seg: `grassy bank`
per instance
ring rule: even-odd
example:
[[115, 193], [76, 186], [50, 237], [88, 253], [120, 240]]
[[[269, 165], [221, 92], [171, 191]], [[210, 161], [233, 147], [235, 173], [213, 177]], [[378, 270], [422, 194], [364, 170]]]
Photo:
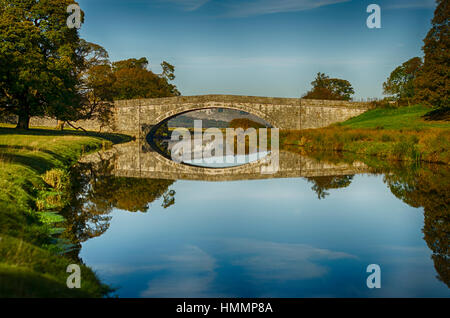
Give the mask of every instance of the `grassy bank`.
[[88, 267], [82, 266], [82, 288], [78, 290], [69, 290], [66, 286], [67, 273], [65, 268], [74, 261], [61, 255], [62, 249], [56, 236], [61, 230], [56, 226], [62, 220], [58, 213], [68, 204], [68, 191], [71, 180], [68, 170], [79, 159], [82, 154], [109, 147], [114, 143], [126, 141], [128, 137], [111, 134], [85, 134], [73, 131], [62, 132], [53, 130], [35, 129], [28, 131], [19, 131], [10, 128], [0, 127], [0, 134], [0, 214], [0, 297], [44, 297], [48, 296], [59, 297], [101, 297], [107, 290]]
[[281, 131], [281, 146], [287, 148], [300, 150], [310, 154], [323, 151], [330, 151], [347, 152], [391, 160], [408, 161], [420, 161], [446, 164], [450, 164], [450, 121], [425, 121], [422, 116], [431, 109], [418, 105], [410, 107], [404, 107], [396, 109], [374, 109], [340, 124], [330, 126], [325, 128], [300, 131]]

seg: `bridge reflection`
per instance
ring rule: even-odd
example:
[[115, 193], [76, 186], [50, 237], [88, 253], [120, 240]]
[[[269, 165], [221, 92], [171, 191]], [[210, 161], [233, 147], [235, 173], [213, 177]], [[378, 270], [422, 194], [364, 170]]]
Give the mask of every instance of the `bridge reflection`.
[[362, 162], [332, 164], [327, 162], [321, 162], [295, 153], [280, 151], [279, 156], [279, 170], [271, 174], [264, 173], [271, 160], [262, 160], [238, 166], [223, 168], [208, 168], [177, 163], [166, 158], [156, 151], [144, 140], [138, 140], [133, 142], [121, 145], [117, 145], [110, 150], [93, 154], [83, 157], [82, 162], [87, 163], [99, 163], [107, 160], [111, 162], [111, 175], [121, 177], [143, 178], [173, 180], [224, 181], [254, 180], [261, 179], [290, 178], [332, 176], [341, 176], [369, 172], [369, 168]]

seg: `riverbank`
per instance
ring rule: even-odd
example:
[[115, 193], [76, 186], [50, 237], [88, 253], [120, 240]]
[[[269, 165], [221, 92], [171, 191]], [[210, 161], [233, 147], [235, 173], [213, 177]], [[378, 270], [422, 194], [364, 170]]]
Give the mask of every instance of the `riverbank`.
[[302, 152], [308, 155], [329, 151], [350, 153], [376, 157], [387, 160], [437, 163], [450, 165], [450, 121], [428, 121], [421, 117], [431, 110], [419, 105], [409, 107], [403, 107], [395, 109], [375, 109], [342, 123], [319, 129], [313, 129], [301, 131], [281, 131], [280, 136], [280, 144], [282, 148], [287, 148], [291, 151]]
[[58, 239], [58, 235], [63, 230], [57, 227], [64, 219], [58, 214], [69, 203], [71, 177], [69, 171], [70, 167], [84, 154], [110, 147], [114, 144], [129, 141], [130, 137], [114, 134], [100, 134], [92, 133], [86, 134], [74, 131], [59, 131], [48, 129], [35, 129], [24, 131], [1, 127], [0, 132], [0, 212], [0, 297], [101, 297], [109, 293], [109, 288], [101, 283], [94, 273], [86, 266], [81, 266], [82, 284], [79, 290], [66, 288], [66, 280], [69, 274], [65, 271], [69, 264], [77, 264], [74, 259], [61, 255], [68, 243]]

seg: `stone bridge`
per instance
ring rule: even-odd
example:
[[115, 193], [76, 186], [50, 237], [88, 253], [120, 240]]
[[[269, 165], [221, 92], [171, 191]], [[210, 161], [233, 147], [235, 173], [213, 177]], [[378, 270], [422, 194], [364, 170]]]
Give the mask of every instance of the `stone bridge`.
[[[80, 126], [87, 130], [99, 131], [100, 130], [127, 134], [139, 138], [145, 138], [152, 128], [163, 121], [184, 113], [201, 109], [222, 108], [234, 109], [258, 116], [275, 128], [297, 130], [324, 127], [337, 122], [341, 122], [365, 112], [371, 107], [368, 103], [325, 100], [312, 100], [293, 98], [281, 98], [223, 95], [205, 95], [201, 96], [185, 96], [165, 98], [127, 100], [115, 101], [113, 120], [109, 127], [101, 127], [98, 122], [90, 120], [77, 122], [77, 126]], [[57, 121], [49, 118], [32, 118], [30, 126], [46, 126], [57, 127]]]
[[304, 100], [306, 99], [260, 97], [223, 95], [206, 95], [202, 96], [178, 97], [150, 99], [126, 100], [117, 101], [115, 105], [115, 123], [114, 131], [129, 134], [143, 139], [154, 126], [177, 115], [196, 110], [212, 108], [227, 108], [246, 112], [257, 116], [269, 123], [273, 128], [298, 130], [312, 128], [320, 128], [334, 123], [343, 121], [367, 111], [370, 107], [367, 103], [340, 101]]
[[261, 173], [266, 164], [263, 160], [239, 166], [227, 168], [205, 168], [176, 163], [154, 151], [143, 139], [133, 142], [116, 146], [111, 150], [92, 154], [84, 157], [81, 162], [98, 164], [110, 161], [112, 168], [110, 174], [120, 177], [142, 178], [176, 180], [187, 180], [210, 181], [214, 182], [221, 181], [255, 180], [260, 179], [289, 178], [329, 176], [349, 175], [370, 172], [368, 167], [364, 163], [358, 162], [351, 164], [332, 164], [315, 160], [301, 155], [288, 152], [279, 152], [279, 170], [275, 173], [271, 174]]

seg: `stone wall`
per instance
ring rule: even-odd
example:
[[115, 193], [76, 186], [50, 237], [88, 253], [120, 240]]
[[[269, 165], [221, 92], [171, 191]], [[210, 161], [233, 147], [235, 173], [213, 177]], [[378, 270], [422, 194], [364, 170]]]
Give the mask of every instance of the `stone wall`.
[[[114, 119], [110, 127], [103, 127], [102, 131], [123, 133], [143, 138], [153, 126], [164, 120], [189, 111], [208, 108], [228, 108], [248, 112], [261, 118], [276, 128], [297, 130], [324, 127], [337, 122], [341, 122], [361, 114], [370, 109], [370, 105], [366, 103], [341, 101], [321, 100], [311, 100], [291, 98], [258, 97], [246, 96], [222, 95], [204, 95], [202, 96], [185, 96], [165, 98], [149, 99], [123, 100], [115, 102]], [[56, 120], [41, 118], [33, 118], [31, 126], [39, 126], [56, 127]], [[76, 124], [87, 130], [100, 130], [100, 125], [92, 121], [83, 121]]]

